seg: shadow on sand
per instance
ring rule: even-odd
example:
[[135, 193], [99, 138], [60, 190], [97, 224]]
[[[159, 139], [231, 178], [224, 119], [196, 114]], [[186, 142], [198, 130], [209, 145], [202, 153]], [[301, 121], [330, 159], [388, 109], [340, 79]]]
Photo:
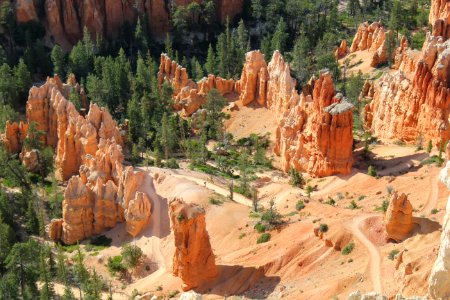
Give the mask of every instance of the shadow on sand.
[[264, 296], [272, 293], [277, 285], [280, 281], [280, 277], [276, 276], [266, 276], [265, 273], [264, 267], [250, 267], [223, 265], [217, 265], [219, 274], [218, 274], [217, 278], [201, 288], [195, 289], [198, 292], [205, 292], [216, 295], [226, 297], [228, 296], [239, 295], [245, 292], [246, 296], [253, 298], [264, 298]]

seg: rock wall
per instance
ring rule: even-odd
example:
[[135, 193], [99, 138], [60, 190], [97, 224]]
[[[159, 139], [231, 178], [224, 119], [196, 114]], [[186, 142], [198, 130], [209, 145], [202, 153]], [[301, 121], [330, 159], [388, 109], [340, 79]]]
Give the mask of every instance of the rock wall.
[[395, 192], [392, 196], [388, 207], [385, 215], [384, 222], [388, 238], [393, 240], [399, 242], [403, 240], [408, 237], [413, 228], [413, 208], [410, 202], [405, 194], [399, 195]]
[[[434, 299], [450, 299], [450, 197], [447, 204], [446, 211], [443, 223], [440, 246], [437, 258], [432, 269], [429, 279], [429, 294]], [[441, 170], [440, 175], [440, 179], [450, 190], [450, 161], [448, 161], [444, 169]], [[447, 159], [450, 159], [450, 156], [448, 156], [449, 148], [447, 148]]]
[[434, 145], [438, 145], [443, 141], [447, 141], [450, 137], [450, 131], [448, 118], [450, 107], [449, 73], [450, 51], [450, 43], [447, 39], [448, 34], [447, 30], [450, 14], [448, 1], [433, 0], [430, 12], [430, 22], [433, 26], [433, 31], [428, 33], [420, 55], [415, 55], [403, 44], [398, 47], [404, 49], [402, 56], [399, 49], [395, 55], [402, 58], [398, 66], [399, 71], [391, 75], [386, 74], [376, 85], [373, 100], [364, 109], [364, 119], [365, 127], [379, 138], [384, 139], [399, 139], [409, 143], [414, 143], [420, 135], [427, 141], [432, 141]]
[[175, 199], [169, 204], [169, 212], [171, 223], [171, 228], [174, 233], [175, 251], [173, 259], [173, 274], [181, 278], [183, 282], [182, 290], [186, 291], [200, 286], [215, 278], [218, 273], [215, 263], [215, 257], [213, 253], [206, 228], [204, 209], [197, 205], [193, 204], [187, 204], [181, 200]]
[[22, 148], [22, 141], [26, 137], [28, 124], [35, 121], [37, 129], [45, 132], [43, 139], [44, 144], [55, 149], [55, 175], [60, 180], [69, 180], [65, 193], [63, 204], [63, 220], [53, 220], [49, 227], [49, 236], [53, 239], [62, 241], [67, 244], [72, 244], [114, 227], [119, 222], [126, 221], [126, 230], [135, 237], [149, 221], [151, 213], [151, 202], [157, 198], [150, 175], [143, 171], [134, 171], [132, 167], [125, 167], [123, 163], [124, 157], [122, 151], [122, 133], [107, 110], [92, 103], [86, 116], [82, 116], [71, 102], [66, 99], [72, 89], [82, 92], [74, 82], [74, 78], [69, 77], [71, 84], [63, 84], [56, 75], [40, 87], [31, 87], [26, 108], [27, 123], [7, 123], [5, 134], [1, 138], [11, 153], [20, 153], [25, 166], [31, 170], [36, 167], [35, 150]]
[[388, 33], [385, 29], [381, 22], [374, 22], [370, 24], [366, 22], [360, 25], [355, 36], [352, 44], [350, 48], [350, 52], [361, 51], [367, 50], [368, 51], [373, 52], [371, 60], [371, 66], [376, 67], [381, 64], [386, 62], [388, 58], [387, 52], [387, 48], [386, 39]]
[[190, 79], [185, 68], [179, 65], [176, 61], [172, 61], [166, 54], [161, 54], [160, 66], [158, 74], [158, 81], [161, 86], [165, 80], [172, 85], [173, 89], [174, 108], [182, 113], [183, 116], [190, 116], [200, 108], [206, 101], [206, 96], [212, 88], [217, 89], [224, 96], [235, 92], [235, 82], [231, 79], [227, 80], [213, 75], [204, 78], [197, 83]]
[[[19, 23], [25, 23], [31, 21], [39, 21], [37, 13], [39, 8], [38, 5], [43, 5], [43, 9], [45, 13], [44, 20], [40, 20], [47, 26], [49, 35], [58, 43], [63, 44], [66, 42], [73, 44], [81, 38], [85, 26], [92, 35], [99, 34], [111, 38], [117, 37], [121, 27], [125, 22], [135, 23], [140, 16], [144, 22], [144, 16], [147, 15], [147, 20], [151, 33], [156, 37], [164, 37], [166, 33], [170, 30], [170, 1], [162, 0], [124, 0], [120, 1], [112, 0], [46, 0], [42, 3], [37, 1], [29, 0], [17, 0], [15, 5], [16, 9], [16, 18]], [[236, 16], [242, 13], [244, 4], [244, 0], [234, 0], [230, 1], [220, 0], [216, 0], [215, 4], [217, 17], [220, 22], [225, 23], [228, 17], [232, 20]], [[176, 1], [180, 5], [186, 5], [193, 1]]]

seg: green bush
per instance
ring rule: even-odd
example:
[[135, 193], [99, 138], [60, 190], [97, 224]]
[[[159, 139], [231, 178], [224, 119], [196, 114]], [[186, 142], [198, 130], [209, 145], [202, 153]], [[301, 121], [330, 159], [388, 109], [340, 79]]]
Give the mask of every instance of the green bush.
[[439, 212], [439, 210], [435, 208], [431, 210], [431, 214], [435, 214]]
[[344, 255], [348, 255], [354, 250], [354, 246], [355, 246], [354, 242], [351, 242], [349, 243], [343, 248], [342, 253]]
[[258, 237], [257, 242], [257, 244], [265, 243], [269, 241], [271, 237], [270, 233], [263, 233], [262, 235]]
[[172, 169], [179, 169], [180, 167], [175, 158], [170, 158], [172, 159], [167, 160], [166, 164], [165, 164], [167, 168]]
[[130, 268], [134, 268], [138, 263], [143, 254], [141, 248], [135, 245], [126, 244], [122, 247], [121, 254], [122, 258], [123, 256], [123, 261], [124, 265]]
[[323, 233], [326, 233], [328, 230], [329, 229], [327, 224], [320, 224], [319, 227], [319, 231]]
[[295, 187], [298, 187], [303, 188], [303, 187], [305, 184], [305, 179], [304, 179], [302, 174], [297, 171], [296, 169], [292, 168], [289, 170], [290, 180], [290, 184]]
[[125, 271], [126, 269], [123, 263], [123, 258], [120, 254], [119, 256], [110, 257], [108, 258], [107, 267], [109, 272], [113, 275], [117, 274], [116, 273]]
[[296, 206], [296, 210], [299, 211], [303, 210], [305, 207], [305, 205], [303, 201], [302, 200], [298, 200], [300, 201], [297, 201]]
[[373, 177], [377, 177], [377, 171], [375, 167], [371, 165], [368, 168], [368, 175]]
[[391, 260], [395, 260], [394, 259], [399, 252], [399, 250], [395, 249], [389, 252], [391, 253], [388, 254], [388, 258]]
[[382, 204], [374, 209], [376, 210], [374, 211], [386, 212], [389, 205], [389, 201], [387, 200], [383, 200]]
[[255, 230], [259, 233], [264, 233], [266, 229], [266, 226], [262, 224], [259, 221], [254, 227]]
[[358, 209], [359, 208], [356, 202], [354, 201], [356, 200], [352, 200], [349, 206], [350, 209]]
[[420, 164], [423, 165], [436, 164], [437, 167], [441, 166], [444, 161], [445, 160], [440, 157], [435, 155], [430, 157], [429, 157], [421, 161]]
[[208, 202], [213, 205], [218, 205], [218, 206], [223, 204], [223, 201], [219, 199], [215, 198], [209, 198]]

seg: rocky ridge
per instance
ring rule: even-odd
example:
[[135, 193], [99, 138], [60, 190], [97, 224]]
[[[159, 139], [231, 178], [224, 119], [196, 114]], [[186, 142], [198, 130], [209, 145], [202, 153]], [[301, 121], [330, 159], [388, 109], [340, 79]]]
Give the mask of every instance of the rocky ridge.
[[[117, 37], [121, 27], [125, 22], [135, 23], [139, 17], [142, 21], [146, 21], [153, 36], [162, 38], [170, 29], [170, 9], [168, 1], [162, 0], [128, 0], [118, 1], [102, 0], [98, 1], [88, 0], [77, 1], [73, 0], [47, 0], [43, 1], [17, 0], [15, 4], [16, 12], [16, 18], [19, 23], [24, 23], [32, 21], [41, 22], [47, 27], [49, 36], [60, 44], [74, 44], [81, 38], [85, 27], [94, 36], [98, 34], [110, 38]], [[224, 24], [228, 18], [232, 19], [243, 12], [244, 0], [234, 0], [230, 1], [216, 0], [215, 5], [217, 19]], [[176, 5], [188, 5], [193, 0], [177, 0]], [[40, 19], [37, 11], [43, 10], [44, 14]]]
[[12, 153], [21, 152], [20, 156], [27, 167], [33, 169], [33, 157], [34, 149], [20, 148], [27, 133], [26, 126], [34, 121], [38, 130], [44, 131], [43, 144], [52, 147], [55, 151], [55, 174], [59, 180], [69, 180], [64, 196], [62, 220], [53, 220], [49, 227], [49, 236], [68, 244], [72, 244], [115, 226], [117, 222], [127, 221], [127, 231], [133, 236], [137, 235], [150, 219], [151, 201], [156, 199], [156, 194], [148, 195], [147, 190], [154, 191], [151, 177], [144, 171], [135, 172], [132, 167], [123, 167], [122, 134], [117, 124], [106, 109], [91, 104], [87, 116], [82, 116], [67, 98], [72, 88], [82, 92], [70, 76], [72, 84], [63, 84], [56, 75], [40, 87], [31, 88], [27, 105], [27, 124], [7, 123], [7, 132], [1, 137], [7, 149]]
[[427, 34], [421, 53], [416, 58], [412, 57], [409, 49], [404, 45], [400, 45], [404, 50], [403, 55], [395, 54], [401, 58], [401, 62], [397, 63], [399, 71], [391, 75], [385, 74], [375, 86], [373, 100], [364, 108], [364, 123], [366, 128], [381, 139], [398, 139], [412, 144], [421, 136], [424, 141], [431, 141], [435, 145], [439, 145], [443, 141], [447, 141], [450, 137], [450, 129], [448, 119], [450, 108], [450, 92], [448, 84], [448, 77], [450, 45], [447, 38], [449, 2], [434, 0], [430, 12], [430, 20], [433, 30]]

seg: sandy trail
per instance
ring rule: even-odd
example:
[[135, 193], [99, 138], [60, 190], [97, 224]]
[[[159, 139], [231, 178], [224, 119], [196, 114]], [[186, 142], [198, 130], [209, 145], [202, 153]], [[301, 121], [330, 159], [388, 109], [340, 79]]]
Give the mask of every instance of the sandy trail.
[[429, 196], [426, 203], [420, 212], [427, 214], [430, 214], [432, 209], [433, 209], [437, 208], [439, 191], [439, 173], [435, 176], [431, 176], [429, 177], [430, 183], [431, 188], [429, 192]]
[[[191, 176], [175, 174], [172, 174], [173, 177], [189, 180], [201, 186], [203, 186], [215, 192], [220, 195], [227, 197], [229, 197], [229, 190], [217, 185], [207, 181], [203, 179], [201, 179]], [[233, 198], [234, 201], [243, 205], [250, 207], [252, 207], [252, 201], [249, 199], [240, 194], [236, 193], [234, 193]]]
[[347, 225], [347, 227], [358, 240], [366, 247], [369, 252], [370, 258], [370, 275], [374, 291], [382, 294], [381, 271], [381, 257], [379, 251], [375, 245], [369, 240], [361, 230], [361, 223], [367, 219], [374, 216], [374, 214], [364, 214], [354, 218], [351, 224]]

